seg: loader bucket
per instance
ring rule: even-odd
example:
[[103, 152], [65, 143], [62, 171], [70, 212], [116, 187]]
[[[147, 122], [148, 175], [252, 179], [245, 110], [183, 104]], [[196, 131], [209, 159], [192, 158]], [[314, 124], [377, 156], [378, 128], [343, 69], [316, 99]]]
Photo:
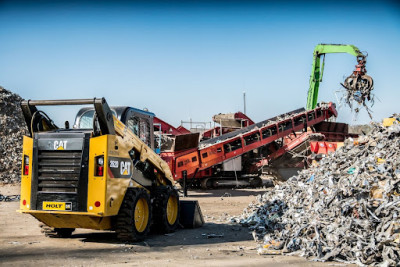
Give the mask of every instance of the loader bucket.
[[200, 227], [204, 224], [204, 220], [199, 204], [197, 200], [180, 200], [180, 224], [185, 228], [196, 228]]

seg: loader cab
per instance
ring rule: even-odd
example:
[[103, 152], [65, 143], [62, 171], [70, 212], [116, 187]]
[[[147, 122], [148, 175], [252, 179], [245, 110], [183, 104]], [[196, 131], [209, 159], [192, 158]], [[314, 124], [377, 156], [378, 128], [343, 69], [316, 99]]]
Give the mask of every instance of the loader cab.
[[[153, 120], [155, 116], [154, 113], [126, 106], [115, 106], [110, 108], [114, 116], [115, 116], [123, 123], [148, 146], [154, 149], [154, 143]], [[74, 126], [75, 129], [93, 129], [93, 117], [95, 112], [94, 108], [85, 107], [79, 110], [76, 116]]]

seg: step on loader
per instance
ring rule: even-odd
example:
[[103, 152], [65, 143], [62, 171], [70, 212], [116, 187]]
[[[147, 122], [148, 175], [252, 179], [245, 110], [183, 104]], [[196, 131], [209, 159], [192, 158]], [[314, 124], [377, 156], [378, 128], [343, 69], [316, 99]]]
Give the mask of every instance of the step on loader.
[[[167, 233], [174, 231], [179, 226], [180, 210], [179, 195], [174, 186], [175, 182], [167, 163], [160, 158], [153, 150], [152, 123], [152, 113], [127, 107], [110, 108], [104, 98], [60, 100], [28, 100], [20, 103], [31, 136], [24, 136], [23, 143], [20, 212], [30, 214], [43, 223], [42, 230], [47, 236], [69, 237], [76, 228], [103, 230], [114, 230], [121, 241], [142, 241], [151, 229], [158, 232]], [[94, 108], [84, 108], [78, 113], [74, 127], [70, 129], [69, 123], [65, 122], [65, 128], [58, 128], [50, 118], [35, 107], [48, 105], [94, 105]], [[184, 210], [189, 213], [194, 213], [196, 209]]]

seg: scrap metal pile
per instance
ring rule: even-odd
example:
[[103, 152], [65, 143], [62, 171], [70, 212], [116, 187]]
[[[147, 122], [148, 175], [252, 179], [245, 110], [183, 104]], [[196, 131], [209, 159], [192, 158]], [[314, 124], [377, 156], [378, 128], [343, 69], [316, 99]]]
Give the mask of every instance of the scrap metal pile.
[[371, 265], [394, 266], [400, 262], [400, 131], [399, 116], [395, 114], [394, 124], [386, 127], [381, 124], [374, 123], [372, 131], [367, 135], [363, 135], [356, 141], [348, 139], [343, 147], [321, 160], [318, 164], [301, 172], [284, 183], [258, 197], [256, 202], [249, 205], [240, 218], [234, 219], [253, 231], [254, 238], [260, 242], [259, 253], [265, 254], [290, 253], [300, 255], [316, 261], [336, 261], [361, 265]]
[[21, 165], [22, 137], [27, 134], [26, 124], [22, 116], [20, 105], [21, 97], [7, 90], [0, 86], [0, 183], [12, 183], [20, 181]]

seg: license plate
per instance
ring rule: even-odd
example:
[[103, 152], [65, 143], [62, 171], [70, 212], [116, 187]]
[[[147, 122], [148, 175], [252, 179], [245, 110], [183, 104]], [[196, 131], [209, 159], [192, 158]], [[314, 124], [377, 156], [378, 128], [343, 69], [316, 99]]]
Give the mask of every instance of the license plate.
[[70, 202], [43, 202], [43, 210], [65, 210], [67, 211], [72, 210], [72, 203]]

